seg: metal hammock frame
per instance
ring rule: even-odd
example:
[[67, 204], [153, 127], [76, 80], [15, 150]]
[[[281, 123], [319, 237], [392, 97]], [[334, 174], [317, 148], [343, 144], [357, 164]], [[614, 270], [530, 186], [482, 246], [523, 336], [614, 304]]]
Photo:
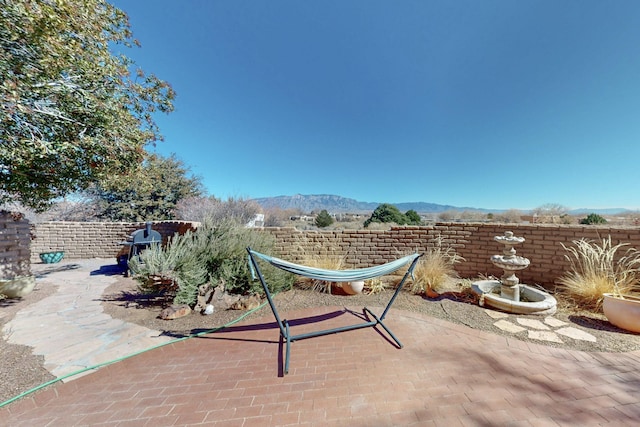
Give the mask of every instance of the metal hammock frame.
[[[403, 348], [402, 344], [383, 322], [394, 301], [403, 287], [407, 278], [412, 275], [419, 258], [420, 254], [409, 255], [382, 265], [360, 269], [344, 270], [333, 270], [314, 268], [289, 262], [254, 251], [248, 246], [247, 251], [249, 255], [251, 271], [255, 273], [260, 281], [280, 331], [280, 339], [286, 343], [286, 353], [283, 373], [287, 374], [289, 370], [290, 351], [291, 343], [299, 340], [336, 333], [380, 325], [394, 341], [399, 349]], [[357, 324], [293, 335], [290, 330], [289, 320], [281, 319], [268, 286], [260, 269], [258, 258], [276, 267], [288, 272], [305, 277], [332, 282], [345, 282], [368, 279], [389, 274], [410, 263], [410, 266], [383, 311], [382, 315], [378, 316], [366, 307], [362, 308], [365, 315], [374, 319]]]

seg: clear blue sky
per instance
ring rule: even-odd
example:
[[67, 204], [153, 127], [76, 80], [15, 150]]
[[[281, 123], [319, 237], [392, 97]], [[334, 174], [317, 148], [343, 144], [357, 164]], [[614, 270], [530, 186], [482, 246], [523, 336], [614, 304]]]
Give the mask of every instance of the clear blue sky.
[[217, 197], [263, 197], [300, 194], [333, 194], [369, 202], [425, 202], [495, 209], [527, 209], [554, 202], [570, 208], [640, 207], [640, 0], [534, 0], [351, 1], [249, 0], [118, 0], [113, 3], [130, 15], [133, 32], [143, 47], [125, 51], [144, 69], [171, 83], [176, 91], [175, 113], [156, 117], [166, 140], [155, 147], [162, 154], [176, 153], [204, 183], [208, 192]]

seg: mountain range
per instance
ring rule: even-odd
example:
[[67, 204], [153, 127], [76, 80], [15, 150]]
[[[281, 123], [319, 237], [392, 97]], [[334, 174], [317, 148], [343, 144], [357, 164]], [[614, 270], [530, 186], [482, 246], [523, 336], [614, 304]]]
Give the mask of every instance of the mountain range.
[[[378, 206], [385, 202], [364, 202], [335, 195], [305, 195], [298, 194], [291, 196], [280, 196], [260, 198], [253, 199], [265, 209], [276, 207], [282, 209], [298, 209], [306, 213], [314, 211], [326, 210], [331, 213], [369, 213], [375, 210]], [[424, 202], [404, 202], [402, 203], [390, 203], [403, 212], [410, 210], [414, 210], [419, 213], [436, 213], [455, 210], [471, 210], [476, 211], [489, 212], [489, 210], [469, 207], [460, 207]]]
[[[273, 208], [288, 209], [298, 209], [305, 213], [316, 211], [326, 210], [331, 213], [371, 213], [383, 202], [365, 202], [339, 196], [322, 194], [318, 195], [308, 195], [296, 194], [292, 196], [281, 195], [281, 196], [259, 198], [253, 199], [265, 209]], [[437, 213], [449, 211], [470, 211], [499, 213], [505, 210], [471, 207], [462, 207], [425, 202], [404, 202], [402, 203], [390, 203], [403, 212], [413, 210], [421, 214], [430, 213]], [[576, 215], [592, 213], [597, 213], [603, 215], [614, 215], [630, 211], [622, 208], [598, 209], [581, 208], [568, 211], [570, 215]]]

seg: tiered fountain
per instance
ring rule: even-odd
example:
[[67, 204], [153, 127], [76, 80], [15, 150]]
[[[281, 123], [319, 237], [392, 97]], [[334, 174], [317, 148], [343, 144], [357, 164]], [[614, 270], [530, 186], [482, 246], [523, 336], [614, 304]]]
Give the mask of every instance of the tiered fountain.
[[508, 231], [502, 236], [495, 236], [494, 240], [504, 245], [503, 255], [495, 255], [491, 257], [491, 262], [505, 272], [499, 280], [485, 280], [474, 282], [472, 286], [473, 291], [480, 296], [480, 305], [499, 309], [506, 312], [520, 314], [555, 314], [557, 302], [554, 297], [542, 290], [520, 283], [514, 272], [527, 268], [530, 263], [529, 259], [516, 255], [515, 246], [525, 242], [524, 238], [514, 236], [512, 232]]

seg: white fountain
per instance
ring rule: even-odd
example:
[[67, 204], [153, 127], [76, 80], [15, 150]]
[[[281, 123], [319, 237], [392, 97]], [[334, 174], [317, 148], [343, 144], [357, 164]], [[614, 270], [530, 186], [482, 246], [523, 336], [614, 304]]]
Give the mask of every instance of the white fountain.
[[504, 272], [500, 280], [487, 280], [477, 281], [472, 284], [473, 291], [480, 296], [480, 305], [495, 308], [506, 312], [520, 314], [552, 314], [556, 312], [557, 301], [553, 296], [542, 290], [525, 284], [520, 284], [514, 272], [527, 268], [530, 263], [529, 259], [516, 255], [515, 247], [526, 240], [522, 237], [515, 237], [511, 231], [506, 231], [503, 236], [495, 236], [494, 240], [504, 245], [503, 255], [495, 255], [491, 257], [491, 262], [498, 267], [502, 268]]

